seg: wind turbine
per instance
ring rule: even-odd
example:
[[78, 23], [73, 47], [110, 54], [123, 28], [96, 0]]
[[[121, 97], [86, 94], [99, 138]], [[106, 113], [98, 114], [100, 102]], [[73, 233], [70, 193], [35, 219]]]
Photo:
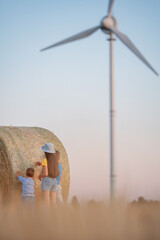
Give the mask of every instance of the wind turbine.
[[100, 29], [106, 34], [110, 35], [110, 89], [110, 195], [111, 199], [115, 197], [115, 192], [116, 194], [115, 188], [116, 184], [115, 179], [116, 181], [115, 164], [115, 112], [114, 91], [114, 63], [113, 52], [114, 34], [121, 40], [123, 44], [127, 46], [140, 60], [154, 72], [157, 76], [159, 75], [146, 59], [144, 57], [141, 53], [127, 36], [118, 30], [118, 23], [117, 19], [113, 16], [112, 15], [113, 7], [115, 0], [109, 0], [108, 12], [107, 16], [103, 17], [99, 25], [92, 28], [86, 30], [75, 35], [58, 42], [42, 49], [40, 50], [43, 51], [68, 43], [81, 39], [85, 38], [89, 36], [95, 32]]

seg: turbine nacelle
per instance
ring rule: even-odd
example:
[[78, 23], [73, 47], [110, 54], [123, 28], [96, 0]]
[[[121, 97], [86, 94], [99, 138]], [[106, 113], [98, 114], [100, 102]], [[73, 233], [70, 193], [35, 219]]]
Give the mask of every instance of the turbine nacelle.
[[112, 16], [110, 17], [111, 16], [106, 16], [102, 19], [101, 23], [101, 27], [102, 31], [108, 34], [110, 33], [112, 27], [113, 28], [118, 29], [118, 22], [116, 18]]
[[60, 45], [69, 43], [74, 41], [88, 37], [98, 30], [100, 29], [106, 34], [114, 33], [122, 42], [125, 45], [144, 63], [145, 64], [157, 75], [159, 74], [155, 71], [155, 70], [150, 64], [144, 57], [141, 53], [128, 37], [124, 34], [118, 30], [118, 22], [116, 18], [112, 16], [113, 5], [114, 5], [115, 0], [109, 0], [109, 4], [107, 16], [104, 17], [101, 21], [99, 25], [91, 28], [72, 36], [60, 41], [42, 49], [40, 50], [43, 51], [50, 49], [54, 47], [60, 46]]

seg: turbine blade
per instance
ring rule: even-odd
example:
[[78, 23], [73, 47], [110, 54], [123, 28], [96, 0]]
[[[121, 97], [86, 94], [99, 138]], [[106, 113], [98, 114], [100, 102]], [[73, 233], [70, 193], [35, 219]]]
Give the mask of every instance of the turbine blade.
[[144, 57], [136, 47], [126, 35], [120, 32], [114, 28], [112, 26], [111, 30], [128, 48], [144, 63], [145, 64], [158, 76], [160, 75], [156, 72], [156, 71]]
[[94, 27], [90, 29], [84, 31], [75, 35], [65, 39], [54, 44], [40, 50], [41, 51], [43, 51], [57, 46], [71, 42], [77, 40], [87, 37], [94, 33], [94, 32], [100, 28], [100, 26], [95, 26], [97, 27]]
[[112, 13], [113, 7], [115, 0], [111, 0], [109, 1], [108, 12], [108, 16], [110, 17]]

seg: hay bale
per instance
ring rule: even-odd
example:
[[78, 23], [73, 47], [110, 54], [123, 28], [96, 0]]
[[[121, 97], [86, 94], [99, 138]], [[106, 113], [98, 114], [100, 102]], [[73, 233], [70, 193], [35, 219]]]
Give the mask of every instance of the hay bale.
[[64, 147], [58, 138], [51, 132], [45, 129], [36, 127], [0, 127], [0, 190], [3, 196], [7, 196], [9, 192], [14, 189], [21, 189], [21, 186], [16, 177], [16, 172], [21, 171], [25, 176], [25, 172], [28, 167], [33, 167], [35, 170], [35, 186], [36, 196], [38, 199], [40, 192], [40, 187], [41, 183], [38, 179], [38, 174], [39, 176], [42, 167], [36, 167], [35, 164], [38, 161], [42, 161], [44, 157], [44, 153], [41, 150], [41, 146], [47, 142], [53, 142], [56, 150], [60, 151], [61, 155], [61, 162], [63, 170], [62, 179], [62, 193], [64, 201], [66, 202], [68, 197], [69, 192], [70, 180], [70, 174], [68, 158], [67, 154]]

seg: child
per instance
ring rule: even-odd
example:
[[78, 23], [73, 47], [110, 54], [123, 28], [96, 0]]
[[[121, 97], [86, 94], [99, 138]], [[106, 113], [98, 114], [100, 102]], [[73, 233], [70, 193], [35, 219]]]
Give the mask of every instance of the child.
[[[58, 204], [63, 204], [62, 189], [60, 183], [62, 175], [62, 166], [60, 162], [60, 152], [58, 151], [56, 151], [56, 155], [58, 159], [59, 169], [59, 176], [55, 179], [57, 180], [57, 184], [56, 199]], [[41, 162], [37, 162], [37, 166], [47, 166], [47, 160], [45, 157], [44, 160]]]
[[58, 204], [63, 204], [62, 189], [60, 184], [62, 175], [62, 166], [60, 162], [60, 158], [58, 159], [59, 165], [59, 176], [56, 178], [57, 182], [57, 189], [56, 196]]
[[35, 200], [35, 184], [33, 179], [34, 175], [34, 169], [32, 168], [28, 168], [26, 171], [26, 177], [22, 177], [21, 174], [21, 172], [17, 172], [17, 176], [19, 181], [22, 182], [22, 198], [23, 202], [31, 203], [33, 204]]

